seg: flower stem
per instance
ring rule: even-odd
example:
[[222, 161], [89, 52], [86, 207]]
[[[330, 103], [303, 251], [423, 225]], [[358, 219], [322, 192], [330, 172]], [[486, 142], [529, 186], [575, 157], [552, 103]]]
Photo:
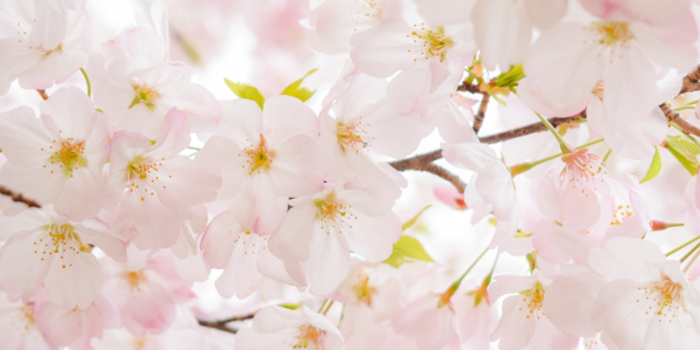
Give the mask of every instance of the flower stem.
[[[511, 174], [514, 178], [514, 176], [529, 170], [534, 167], [541, 164], [560, 157], [564, 155], [564, 153], [560, 153], [538, 160], [532, 162], [524, 163], [517, 164], [511, 167]], [[601, 138], [576, 147], [577, 150], [589, 147], [589, 146], [597, 144], [603, 142], [605, 139]]]
[[438, 304], [438, 308], [446, 305], [449, 301], [451, 297], [456, 291], [459, 287], [462, 281], [475, 266], [485, 254], [490, 250], [488, 246], [475, 260], [461, 276], [454, 282], [452, 284], [445, 292], [441, 294]]
[[682, 263], [695, 252], [699, 247], [700, 249], [700, 243], [696, 245], [689, 251], [689, 252], [680, 259], [681, 264]]
[[541, 121], [550, 131], [555, 137], [557, 140], [560, 146], [562, 153], [571, 153], [571, 150], [561, 136], [548, 120], [538, 113], [536, 113], [538, 117]]
[[699, 239], [700, 239], [700, 236], [697, 236], [674, 249], [668, 252], [665, 256], [668, 257], [696, 241]]
[[329, 300], [327, 297], [322, 303], [317, 312], [319, 313], [323, 313], [322, 312]]
[[[693, 256], [686, 266], [684, 267], [683, 272], [686, 273], [688, 272], [700, 254], [700, 250], [697, 249], [700, 245], [693, 247], [693, 250], [697, 250], [697, 251]], [[683, 260], [682, 258], [681, 263]]]
[[87, 96], [90, 97], [91, 97], [91, 84], [89, 78], [85, 69], [81, 67], [80, 70], [86, 82], [87, 88]]
[[325, 310], [322, 311], [321, 314], [326, 315], [331, 308], [333, 306], [334, 302], [333, 300], [329, 300], [329, 301], [325, 309]]

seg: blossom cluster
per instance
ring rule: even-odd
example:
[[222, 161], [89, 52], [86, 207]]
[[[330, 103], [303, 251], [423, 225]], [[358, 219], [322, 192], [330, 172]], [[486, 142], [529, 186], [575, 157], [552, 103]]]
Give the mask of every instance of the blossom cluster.
[[[234, 4], [218, 0], [132, 1], [137, 15], [117, 30], [108, 29], [97, 0], [4, 0], [0, 9], [0, 349], [312, 349], [323, 350], [580, 349], [696, 349], [700, 343], [700, 212], [700, 126], [699, 5], [691, 0], [655, 1], [613, 0], [355, 0], [241, 1]], [[227, 28], [234, 35], [254, 34], [256, 76], [250, 81], [215, 71], [217, 81], [228, 88], [223, 97], [202, 81], [224, 54]]]

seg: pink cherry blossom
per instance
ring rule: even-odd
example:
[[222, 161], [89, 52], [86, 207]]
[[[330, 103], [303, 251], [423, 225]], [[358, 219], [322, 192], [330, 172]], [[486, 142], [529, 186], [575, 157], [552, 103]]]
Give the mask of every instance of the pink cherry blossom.
[[286, 212], [288, 198], [308, 195], [321, 188], [326, 169], [325, 159], [315, 140], [318, 130], [318, 123], [315, 114], [298, 100], [287, 96], [280, 96], [266, 101], [263, 111], [251, 100], [236, 100], [222, 103], [224, 110], [224, 116], [215, 136], [209, 139], [196, 158], [219, 168], [224, 180], [219, 195], [220, 200], [233, 200], [235, 204], [245, 206], [255, 218], [252, 230], [264, 235], [270, 235], [277, 230]]
[[103, 284], [102, 271], [95, 256], [91, 251], [89, 244], [95, 245], [118, 261], [125, 261], [124, 243], [106, 232], [106, 227], [97, 223], [77, 223], [68, 221], [64, 218], [33, 214], [35, 225], [30, 229], [13, 233], [0, 250], [0, 287], [10, 294], [16, 296], [35, 291], [43, 282], [50, 300], [61, 307], [71, 309], [76, 307], [82, 309], [88, 308], [99, 294]]
[[184, 209], [213, 199], [221, 182], [220, 176], [208, 164], [197, 159], [193, 160], [178, 154], [189, 145], [189, 126], [184, 113], [173, 108], [168, 114], [160, 136], [153, 142], [144, 135], [125, 131], [115, 133], [112, 140], [112, 152], [110, 158], [110, 171], [109, 182], [119, 201], [119, 208], [131, 224], [123, 228], [130, 230], [122, 234], [143, 250], [159, 247], [169, 248], [176, 243], [181, 227], [178, 219]]
[[95, 101], [97, 106], [104, 111], [110, 121], [110, 125], [113, 130], [125, 130], [144, 133], [147, 137], [154, 138], [158, 135], [167, 112], [176, 107], [185, 113], [195, 132], [200, 131], [207, 126], [218, 122], [220, 118], [220, 107], [210, 92], [200, 85], [191, 82], [192, 69], [181, 62], [168, 62], [162, 39], [154, 32], [142, 27], [137, 27], [122, 34], [106, 44], [103, 50], [104, 56], [92, 57], [87, 69], [95, 83]]
[[0, 73], [0, 95], [6, 94], [13, 80], [19, 79], [20, 86], [26, 89], [46, 89], [65, 80], [82, 66], [87, 58], [85, 34], [85, 18], [81, 9], [70, 1], [63, 1], [51, 4], [41, 0], [31, 1], [9, 0], [0, 5]]
[[592, 318], [594, 327], [608, 335], [607, 340], [611, 346], [649, 349], [688, 348], [700, 341], [700, 328], [697, 324], [700, 296], [683, 274], [677, 261], [668, 261], [655, 244], [634, 238], [621, 237], [608, 240], [604, 248], [591, 252], [589, 259], [592, 268], [610, 280], [601, 290], [593, 305]]
[[[217, 280], [215, 285], [220, 294], [227, 298], [234, 296], [241, 298], [245, 298], [258, 289], [267, 278], [273, 278], [291, 284], [300, 284], [304, 278], [299, 270], [295, 277], [290, 277], [285, 270], [284, 264], [281, 260], [270, 253], [267, 247], [268, 236], [262, 236], [253, 230], [254, 222], [250, 216], [246, 216], [239, 210], [234, 209], [218, 215], [213, 219], [205, 233], [201, 243], [202, 251], [205, 259], [211, 267], [225, 270]], [[294, 278], [301, 279], [298, 283]]]
[[104, 181], [102, 169], [108, 154], [108, 131], [103, 117], [96, 112], [92, 103], [84, 93], [76, 88], [70, 87], [55, 92], [50, 100], [43, 103], [41, 119], [37, 118], [29, 107], [21, 107], [2, 114], [0, 118], [0, 143], [8, 160], [0, 171], [0, 181], [46, 204], [53, 203], [56, 212], [79, 220], [96, 215], [104, 200]]
[[284, 349], [294, 349], [305, 348], [335, 350], [343, 349], [343, 339], [338, 329], [328, 319], [304, 306], [296, 310], [290, 310], [277, 306], [268, 306], [257, 313], [253, 321], [252, 327], [243, 328], [238, 333], [236, 339], [236, 348], [243, 350]]
[[375, 197], [364, 191], [352, 188], [352, 183], [336, 186], [329, 186], [313, 196], [302, 197], [289, 201], [292, 207], [284, 219], [280, 231], [270, 237], [269, 246], [272, 253], [284, 261], [288, 271], [301, 264], [312, 293], [321, 295], [330, 293], [343, 281], [350, 268], [350, 251], [372, 262], [379, 262], [389, 257], [393, 243], [400, 237], [401, 225], [397, 216], [389, 210], [393, 200]]

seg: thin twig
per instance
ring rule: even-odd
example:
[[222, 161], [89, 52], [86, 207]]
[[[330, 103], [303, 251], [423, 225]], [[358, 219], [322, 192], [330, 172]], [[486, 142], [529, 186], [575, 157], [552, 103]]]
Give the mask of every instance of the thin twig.
[[700, 137], [700, 129], [692, 125], [686, 121], [681, 117], [679, 113], [673, 111], [667, 103], [663, 103], [658, 107], [660, 107], [665, 116], [669, 122], [674, 123], [680, 127], [683, 131]]
[[[496, 134], [489, 136], [479, 138], [482, 143], [496, 143], [512, 139], [539, 132], [546, 131], [547, 129], [546, 125], [541, 122], [539, 122], [515, 129]], [[586, 113], [585, 110], [571, 117], [557, 118], [551, 118], [547, 120], [556, 128], [559, 125], [586, 118]]]
[[700, 65], [695, 67], [694, 71], [693, 71], [686, 75], [683, 79], [683, 84], [681, 89], [679, 95], [687, 92], [691, 92], [700, 90]]
[[10, 197], [13, 201], [23, 203], [27, 205], [29, 207], [37, 208], [41, 208], [41, 205], [39, 204], [34, 200], [25, 197], [20, 193], [15, 193], [3, 186], [0, 186], [0, 194], [6, 196]]
[[239, 322], [251, 319], [256, 315], [253, 313], [248, 315], [232, 317], [215, 321], [198, 320], [199, 325], [206, 327], [212, 328], [231, 333], [236, 334], [239, 329], [233, 328], [229, 328], [226, 324], [233, 322]]
[[475, 94], [479, 94], [483, 93], [478, 85], [475, 85], [468, 83], [465, 81], [457, 87], [457, 91], [469, 92]]
[[486, 112], [490, 98], [490, 95], [487, 93], [483, 93], [483, 96], [477, 113], [474, 117], [473, 130], [474, 128], [475, 133], [479, 134], [478, 133], [483, 123], [483, 122]]
[[459, 193], [463, 193], [467, 185], [459, 179], [459, 177], [451, 173], [445, 169], [435, 164], [431, 164], [426, 167], [422, 169], [416, 169], [429, 172], [442, 178], [448, 181], [458, 189]]
[[234, 334], [236, 334], [238, 330], [239, 329], [231, 328], [227, 327], [225, 324], [221, 324], [217, 322], [211, 322], [200, 320], [198, 320], [199, 325], [205, 327], [217, 329], [222, 331], [227, 332]]
[[412, 169], [416, 170], [429, 164], [438, 159], [442, 158], [442, 150], [440, 149], [431, 152], [400, 160], [388, 163], [398, 171], [402, 171]]
[[464, 191], [466, 184], [459, 179], [459, 177], [451, 173], [447, 170], [439, 166], [432, 163], [434, 161], [442, 157], [442, 150], [437, 150], [432, 152], [415, 156], [413, 157], [389, 163], [394, 168], [399, 171], [413, 170], [429, 172], [442, 178], [453, 184], [458, 189], [460, 193]]

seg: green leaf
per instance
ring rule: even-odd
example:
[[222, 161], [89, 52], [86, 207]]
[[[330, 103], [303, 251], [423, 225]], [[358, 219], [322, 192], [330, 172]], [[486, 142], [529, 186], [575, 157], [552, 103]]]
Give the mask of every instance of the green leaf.
[[225, 78], [225, 82], [234, 94], [236, 94], [239, 98], [251, 100], [257, 103], [262, 110], [265, 100], [265, 99], [258, 89], [251, 85], [235, 83]]
[[422, 209], [415, 215], [410, 219], [404, 223], [403, 223], [402, 227], [402, 231], [406, 231], [409, 228], [414, 225], [419, 218], [427, 209], [431, 207], [431, 205], [428, 205]]
[[674, 156], [689, 172], [692, 176], [696, 174], [700, 165], [696, 155], [700, 153], [700, 147], [690, 141], [684, 139], [680, 136], [674, 135], [667, 135], [666, 140], [666, 147]]
[[656, 177], [659, 173], [661, 169], [661, 165], [662, 165], [660, 156], [658, 151], [658, 147], [655, 147], [655, 152], [650, 166], [646, 174], [642, 180], [641, 179], [640, 184], [651, 180]]
[[430, 262], [434, 262], [434, 261], [425, 250], [419, 240], [409, 235], [402, 235], [398, 241], [394, 244], [392, 253], [390, 257], [383, 262], [396, 268], [397, 268], [405, 262], [413, 260], [418, 260]]
[[301, 307], [304, 303], [305, 302], [301, 301], [300, 302], [292, 304], [293, 303], [287, 303], [279, 304], [279, 306], [290, 310], [295, 310]]
[[511, 91], [516, 92], [515, 88], [517, 87], [519, 83], [525, 76], [522, 65], [522, 63], [511, 66], [508, 72], [501, 73], [495, 80], [495, 86], [500, 87], [509, 88]]
[[286, 95], [290, 96], [295, 97], [304, 102], [313, 96], [314, 92], [306, 88], [300, 88], [301, 84], [305, 78], [317, 71], [317, 67], [308, 72], [301, 78], [297, 80], [285, 88], [281, 93], [281, 95]]
[[537, 266], [536, 263], [537, 253], [538, 255], [537, 251], [534, 251], [526, 255], [526, 259], [527, 259], [529, 266], [530, 273], [533, 273]]

